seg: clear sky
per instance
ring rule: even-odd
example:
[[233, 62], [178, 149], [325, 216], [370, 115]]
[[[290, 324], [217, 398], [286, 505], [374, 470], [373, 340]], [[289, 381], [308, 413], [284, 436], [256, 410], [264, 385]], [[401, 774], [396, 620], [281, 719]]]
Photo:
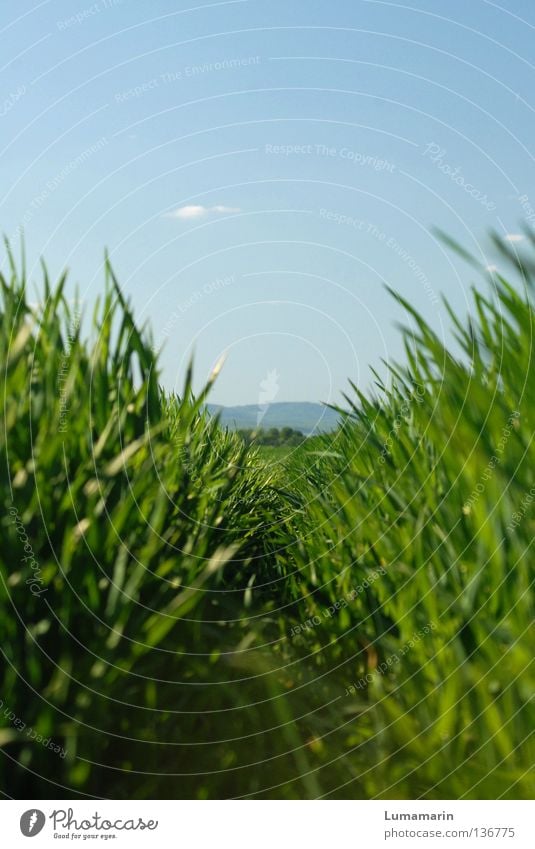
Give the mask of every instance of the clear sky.
[[24, 224], [30, 267], [38, 278], [37, 259], [44, 254], [54, 275], [68, 265], [86, 303], [91, 304], [102, 285], [103, 249], [108, 248], [122, 285], [141, 319], [150, 321], [161, 356], [163, 384], [179, 390], [193, 350], [199, 387], [221, 353], [229, 353], [211, 400], [223, 404], [256, 403], [269, 386], [270, 400], [338, 401], [350, 378], [364, 388], [370, 381], [369, 366], [403, 357], [396, 324], [404, 315], [384, 289], [387, 282], [411, 301], [445, 335], [448, 323], [438, 295], [445, 293], [457, 309], [466, 311], [473, 274], [435, 238], [433, 227], [441, 227], [491, 266], [495, 261], [488, 232], [516, 235], [535, 218], [535, 192], [533, 163], [535, 4], [530, 0], [416, 0], [412, 2], [237, 0], [204, 4], [193, 0], [45, 0], [0, 6], [2, 101], [0, 105], [1, 229], [12, 238]]

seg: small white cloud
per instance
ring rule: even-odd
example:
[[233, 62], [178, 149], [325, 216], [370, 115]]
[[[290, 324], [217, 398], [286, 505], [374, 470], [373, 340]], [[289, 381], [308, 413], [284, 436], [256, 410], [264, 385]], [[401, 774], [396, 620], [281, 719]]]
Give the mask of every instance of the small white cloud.
[[175, 218], [183, 220], [189, 220], [201, 218], [210, 214], [224, 214], [240, 212], [239, 208], [230, 207], [222, 205], [216, 205], [212, 207], [206, 207], [202, 205], [185, 205], [187, 206], [180, 207], [166, 214], [166, 217]]
[[521, 234], [517, 234], [509, 233], [504, 236], [505, 241], [506, 241], [514, 243], [523, 241], [525, 237]]

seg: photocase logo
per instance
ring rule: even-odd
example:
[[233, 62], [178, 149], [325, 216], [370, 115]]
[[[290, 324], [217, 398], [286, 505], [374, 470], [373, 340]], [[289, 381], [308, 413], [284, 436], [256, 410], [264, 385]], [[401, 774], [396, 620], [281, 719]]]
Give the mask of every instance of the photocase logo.
[[33, 837], [40, 833], [44, 826], [46, 820], [45, 815], [41, 810], [35, 809], [30, 809], [22, 814], [20, 821], [20, 828], [23, 835], [27, 837]]
[[276, 369], [268, 371], [266, 378], [260, 382], [260, 389], [258, 399], [257, 428], [260, 425], [269, 407], [270, 402], [274, 400], [277, 395], [279, 390], [278, 375]]

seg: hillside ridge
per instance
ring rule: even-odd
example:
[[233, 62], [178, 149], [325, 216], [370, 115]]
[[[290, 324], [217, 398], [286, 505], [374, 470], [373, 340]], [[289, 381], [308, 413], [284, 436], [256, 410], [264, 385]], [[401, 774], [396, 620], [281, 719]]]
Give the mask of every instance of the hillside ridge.
[[210, 404], [206, 405], [209, 412], [214, 415], [218, 414], [222, 425], [234, 429], [260, 428], [264, 429], [288, 427], [302, 431], [306, 435], [334, 430], [338, 424], [340, 416], [336, 411], [320, 403], [308, 402], [278, 402], [265, 405], [259, 404], [252, 404], [229, 406]]

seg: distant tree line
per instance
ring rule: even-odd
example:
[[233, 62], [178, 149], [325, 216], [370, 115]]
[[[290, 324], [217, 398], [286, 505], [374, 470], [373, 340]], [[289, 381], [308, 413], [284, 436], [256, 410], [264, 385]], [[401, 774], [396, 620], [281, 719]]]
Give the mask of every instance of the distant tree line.
[[273, 446], [282, 447], [282, 446], [291, 447], [300, 445], [306, 438], [304, 434], [300, 431], [289, 427], [277, 428], [273, 427], [268, 429], [239, 429], [237, 433], [249, 444], [253, 443], [257, 445]]

